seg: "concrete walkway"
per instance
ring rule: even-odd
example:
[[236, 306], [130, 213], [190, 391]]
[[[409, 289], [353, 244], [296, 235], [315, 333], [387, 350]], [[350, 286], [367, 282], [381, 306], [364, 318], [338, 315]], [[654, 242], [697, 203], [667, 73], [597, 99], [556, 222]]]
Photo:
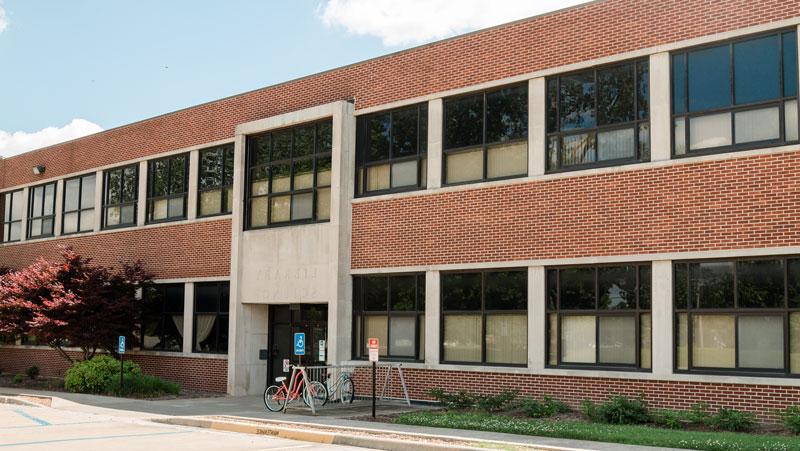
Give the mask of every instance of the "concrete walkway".
[[[414, 426], [364, 421], [370, 412], [370, 404], [365, 402], [350, 409], [326, 409], [314, 417], [305, 409], [295, 409], [285, 414], [265, 411], [260, 396], [202, 398], [149, 401], [70, 393], [36, 391], [0, 387], [0, 394], [15, 395], [27, 393], [64, 399], [70, 402], [54, 403], [53, 407], [65, 410], [104, 412], [116, 411], [133, 417], [160, 419], [171, 417], [216, 417], [225, 416], [227, 420], [236, 421], [235, 416], [243, 419], [263, 420], [265, 424], [280, 424], [275, 422], [289, 422], [295, 428], [298, 422], [308, 424], [309, 428], [361, 428], [369, 431], [404, 434], [414, 434], [464, 440], [503, 442], [541, 449], [548, 449], [645, 451], [666, 450], [662, 448], [528, 436], [500, 433]], [[378, 415], [410, 410], [405, 404], [379, 405]], [[412, 410], [424, 409], [429, 407], [415, 405]]]

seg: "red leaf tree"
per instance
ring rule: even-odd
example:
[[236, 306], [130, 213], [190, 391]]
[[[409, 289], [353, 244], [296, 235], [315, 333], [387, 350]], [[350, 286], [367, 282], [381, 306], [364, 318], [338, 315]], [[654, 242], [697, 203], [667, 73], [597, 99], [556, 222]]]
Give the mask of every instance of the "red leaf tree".
[[63, 262], [50, 262], [41, 258], [26, 268], [0, 275], [0, 334], [35, 336], [38, 340], [46, 342], [68, 361], [73, 362], [73, 358], [63, 349], [68, 346], [81, 348], [84, 360], [92, 358], [100, 349], [115, 354], [117, 341], [119, 335], [131, 336], [135, 324], [149, 299], [142, 299], [141, 293], [151, 293], [152, 276], [139, 261], [122, 265], [120, 270], [93, 265], [90, 258], [83, 258], [70, 247], [61, 247], [60, 251]]

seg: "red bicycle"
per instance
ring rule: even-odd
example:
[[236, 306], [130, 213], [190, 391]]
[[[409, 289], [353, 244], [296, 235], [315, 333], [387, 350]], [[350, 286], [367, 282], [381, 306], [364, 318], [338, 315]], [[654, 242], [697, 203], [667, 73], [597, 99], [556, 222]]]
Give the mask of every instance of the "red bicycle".
[[267, 409], [273, 412], [277, 412], [283, 410], [289, 402], [301, 399], [308, 406], [314, 405], [315, 408], [323, 405], [327, 402], [328, 396], [327, 389], [321, 382], [315, 381], [307, 382], [304, 376], [304, 372], [294, 368], [292, 375], [292, 380], [289, 386], [286, 385], [286, 377], [275, 377], [276, 385], [272, 385], [267, 388], [264, 393], [264, 403]]

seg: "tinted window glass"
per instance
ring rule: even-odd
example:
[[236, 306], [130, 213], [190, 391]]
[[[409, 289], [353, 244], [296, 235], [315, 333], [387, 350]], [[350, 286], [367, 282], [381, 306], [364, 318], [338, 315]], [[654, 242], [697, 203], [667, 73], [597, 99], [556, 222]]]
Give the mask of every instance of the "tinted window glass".
[[688, 54], [688, 76], [689, 110], [694, 111], [731, 106], [730, 89], [730, 50], [728, 45], [695, 51]]
[[456, 148], [465, 147], [482, 144], [483, 126], [483, 94], [447, 100], [444, 105], [445, 148]]
[[387, 281], [386, 277], [366, 277], [362, 279], [364, 295], [364, 309], [370, 311], [383, 311], [387, 310]]
[[415, 276], [401, 276], [397, 277], [393, 277], [389, 279], [391, 292], [391, 310], [396, 311], [412, 311], [416, 309], [416, 287]]
[[784, 307], [784, 272], [782, 260], [759, 260], [757, 261], [740, 261], [736, 263], [737, 273], [737, 280], [738, 302], [740, 308], [759, 308]]
[[741, 104], [772, 99], [780, 97], [780, 58], [779, 35], [774, 35], [733, 44], [734, 60], [734, 81], [736, 103]]
[[637, 87], [638, 91], [637, 96], [637, 102], [638, 118], [644, 119], [649, 117], [649, 62], [644, 61], [637, 63]]
[[584, 309], [595, 309], [595, 272], [594, 268], [568, 268], [560, 271], [560, 308], [565, 310]]
[[527, 271], [509, 271], [507, 272], [487, 272], [485, 275], [485, 310], [523, 310], [527, 308]]
[[528, 108], [527, 87], [518, 86], [499, 90], [486, 95], [486, 142], [489, 143], [526, 138], [528, 126]]
[[418, 129], [418, 109], [416, 107], [409, 109], [395, 112], [392, 116], [392, 128], [391, 132], [392, 140], [392, 157], [399, 157], [416, 155], [417, 151]]
[[549, 79], [547, 82], [547, 106], [546, 104], [547, 112], [547, 132], [550, 133], [555, 132], [559, 130], [558, 119], [558, 79]]
[[605, 309], [636, 309], [636, 266], [622, 266], [620, 267], [600, 267], [598, 270], [598, 280], [600, 297], [598, 308]]
[[651, 294], [652, 286], [651, 277], [652, 279], [651, 271], [651, 267], [647, 266], [639, 267], [639, 309], [651, 309]]
[[599, 125], [631, 121], [635, 119], [634, 103], [636, 88], [634, 81], [634, 64], [625, 65], [597, 71], [598, 94], [597, 99], [598, 105], [597, 112]]
[[594, 92], [595, 88], [593, 71], [586, 73], [578, 74], [561, 77], [560, 82], [560, 126], [561, 130], [576, 129], [594, 127], [596, 124], [594, 98]]
[[390, 115], [386, 114], [372, 118], [369, 122], [369, 127], [368, 132], [370, 136], [369, 143], [368, 161], [376, 161], [389, 158], [389, 145], [390, 123]]
[[674, 271], [674, 300], [676, 309], [688, 309], [688, 266], [685, 264], [676, 264]]
[[692, 265], [692, 270], [690, 284], [690, 297], [693, 308], [734, 308], [733, 276], [734, 266], [733, 262], [709, 262]]
[[798, 66], [797, 62], [798, 54], [796, 32], [783, 33], [783, 74], [784, 96], [796, 96], [798, 88]]
[[547, 269], [547, 308], [552, 310], [556, 309], [558, 298], [558, 270], [552, 269]]
[[685, 54], [672, 55], [672, 84], [673, 106], [673, 111], [676, 113], [684, 113], [685, 111], [686, 98], [685, 73], [686, 68], [685, 63]]
[[800, 260], [795, 259], [787, 261], [788, 267], [788, 304], [789, 308], [800, 308]]
[[445, 274], [441, 276], [442, 290], [442, 304], [444, 310], [481, 310], [481, 273], [468, 273], [466, 274]]
[[217, 284], [195, 284], [195, 306], [196, 312], [202, 312], [200, 313], [211, 312], [216, 313], [218, 308], [218, 288]]

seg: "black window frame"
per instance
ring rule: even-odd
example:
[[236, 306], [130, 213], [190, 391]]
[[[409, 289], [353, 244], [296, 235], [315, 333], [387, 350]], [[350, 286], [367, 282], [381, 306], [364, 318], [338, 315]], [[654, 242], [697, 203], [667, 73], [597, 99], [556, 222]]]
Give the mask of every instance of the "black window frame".
[[[139, 348], [143, 351], [151, 351], [175, 353], [182, 353], [184, 341], [183, 336], [185, 328], [180, 331], [181, 337], [179, 349], [165, 349], [166, 335], [164, 331], [164, 322], [168, 320], [172, 321], [172, 316], [179, 313], [183, 318], [184, 325], [187, 319], [184, 314], [183, 306], [185, 301], [185, 284], [181, 283], [167, 283], [165, 284], [154, 284], [151, 288], [152, 291], [151, 296], [147, 301], [147, 305], [138, 325], [139, 339]], [[144, 331], [145, 325], [150, 319], [158, 317], [159, 346], [155, 347], [145, 347], [144, 342], [145, 336]], [[167, 298], [166, 291], [170, 289], [179, 289], [182, 294], [181, 308], [180, 312], [167, 310]], [[160, 305], [160, 309], [155, 308]]]
[[[530, 131], [528, 123], [530, 117], [529, 102], [526, 102], [525, 113], [528, 119], [525, 124], [524, 137], [502, 141], [487, 142], [487, 96], [506, 89], [523, 88], [528, 99], [530, 95], [527, 82], [521, 82], [480, 91], [467, 93], [445, 98], [442, 107], [442, 158], [441, 186], [455, 186], [494, 181], [529, 177], [528, 165], [526, 165], [524, 172], [520, 174], [488, 178], [488, 147], [494, 145], [499, 144], [526, 143], [527, 162], [529, 159], [529, 137]], [[448, 148], [447, 138], [447, 106], [448, 102], [456, 101], [480, 96], [482, 100], [482, 144]], [[480, 179], [456, 182], [447, 182], [447, 156], [481, 146], [483, 163], [483, 173]]]
[[[393, 356], [388, 354], [392, 338], [388, 338], [386, 343], [387, 355], [380, 357], [380, 360], [406, 362], [424, 362], [424, 343], [421, 347], [420, 339], [421, 333], [420, 326], [420, 320], [426, 313], [425, 308], [426, 296], [425, 273], [399, 273], [353, 276], [353, 324], [354, 339], [352, 345], [351, 353], [353, 360], [368, 360], [368, 352], [366, 342], [365, 329], [365, 321], [367, 316], [385, 316], [387, 320], [386, 337], [391, 337], [391, 317], [415, 318], [415, 357], [401, 356]], [[393, 311], [391, 303], [392, 295], [392, 286], [391, 279], [401, 277], [415, 277], [415, 288], [416, 304], [414, 310]], [[366, 310], [364, 306], [364, 286], [363, 281], [368, 278], [385, 279], [386, 285], [386, 310]], [[424, 330], [425, 323], [421, 326]]]
[[[638, 58], [555, 75], [545, 78], [545, 123], [544, 164], [546, 173], [558, 173], [642, 163], [651, 161], [651, 139], [650, 114], [651, 106], [649, 78], [647, 82], [648, 99], [645, 116], [641, 116], [639, 84], [640, 66], [646, 66], [648, 78], [650, 71], [648, 58]], [[633, 104], [634, 120], [600, 125], [598, 117], [598, 103], [599, 93], [598, 72], [620, 68], [632, 65], [634, 93]], [[561, 78], [591, 73], [594, 78], [594, 99], [595, 124], [591, 127], [561, 130], [560, 120], [561, 106]], [[598, 159], [599, 145], [599, 132], [630, 129], [634, 129], [634, 156], [601, 161]], [[594, 161], [563, 166], [562, 140], [566, 137], [577, 136], [586, 134], [594, 135]], [[552, 139], [559, 145], [556, 151], [556, 167], [552, 168], [549, 154]], [[647, 150], [643, 152], [641, 139], [642, 127], [647, 128]], [[551, 99], [550, 84], [555, 83], [556, 99]], [[555, 130], [551, 126], [551, 121], [555, 121]]]
[[[55, 237], [56, 227], [55, 221], [56, 217], [56, 204], [58, 196], [58, 185], [56, 181], [46, 183], [30, 187], [29, 191], [26, 238], [30, 240], [44, 238]], [[46, 234], [41, 233], [37, 235], [32, 235], [33, 222], [38, 220], [43, 224], [48, 218], [51, 222], [50, 232]], [[34, 216], [34, 200], [35, 190], [40, 188], [43, 190], [42, 197], [42, 203], [40, 211], [38, 215]], [[53, 212], [49, 214], [45, 214], [45, 210], [47, 191], [48, 186], [53, 186], [52, 204]]]
[[[228, 354], [228, 343], [226, 338], [224, 345], [224, 350], [220, 350], [220, 331], [218, 327], [214, 327], [215, 337], [215, 343], [214, 350], [200, 350], [197, 346], [197, 320], [199, 315], [215, 315], [217, 324], [223, 322], [228, 326], [228, 336], [230, 332], [230, 327], [229, 323], [230, 317], [230, 284], [227, 280], [218, 282], [200, 282], [194, 284], [193, 308], [192, 317], [193, 324], [192, 333], [192, 353], [215, 354], [224, 355]], [[217, 290], [216, 311], [206, 311], [200, 312], [198, 309], [198, 288], [203, 286], [216, 287]], [[227, 298], [228, 309], [223, 310], [222, 306], [224, 298]]]
[[[233, 183], [234, 159], [234, 143], [230, 143], [199, 150], [198, 154], [197, 213], [198, 218], [210, 217], [227, 215], [232, 213], [232, 203], [230, 211], [227, 208], [228, 202], [232, 199], [233, 195], [232, 191]], [[208, 187], [203, 187], [203, 155], [212, 152], [221, 152], [222, 156], [222, 164], [219, 168], [219, 177], [221, 184]], [[220, 191], [220, 204], [219, 212], [207, 214], [202, 214], [202, 194], [213, 191]], [[230, 160], [230, 175], [226, 178], [226, 164]]]
[[[570, 265], [546, 267], [545, 272], [545, 313], [546, 317], [545, 338], [545, 368], [639, 372], [647, 373], [652, 371], [653, 362], [652, 351], [652, 263], [632, 262], [591, 265]], [[599, 358], [600, 352], [600, 332], [599, 321], [601, 317], [635, 317], [636, 355], [635, 364], [613, 363], [601, 363]], [[593, 316], [595, 320], [595, 363], [562, 362], [562, 348], [561, 325], [563, 316]], [[602, 294], [599, 289], [599, 273], [601, 268], [617, 268], [631, 266], [636, 267], [636, 309], [600, 309], [600, 301]], [[594, 273], [595, 309], [562, 309], [560, 304], [561, 296], [561, 282], [560, 271], [573, 269], [592, 269]], [[650, 315], [651, 322], [650, 353], [651, 357], [650, 368], [642, 368], [642, 338], [641, 323], [643, 315]], [[642, 272], [643, 268], [650, 271], [650, 280], [648, 285], [650, 289], [650, 308], [641, 308]], [[551, 271], [557, 271], [556, 299], [550, 299], [551, 292], [550, 279]], [[551, 334], [555, 334], [556, 346], [555, 364], [551, 364], [551, 355], [550, 344]], [[556, 330], [552, 332], [550, 318], [552, 314], [556, 314]]]
[[[22, 230], [22, 223], [25, 218], [25, 199], [23, 199], [24, 193], [23, 189], [16, 190], [0, 193], [0, 207], [2, 207], [2, 223], [0, 226], [0, 232], [2, 232], [2, 236], [0, 236], [0, 243], [11, 243], [21, 241], [26, 232]], [[19, 200], [23, 205], [20, 210], [21, 214], [20, 219], [13, 219], [13, 212], [15, 205], [14, 200], [15, 194], [19, 194]], [[11, 229], [14, 224], [19, 224], [19, 238], [11, 240]], [[6, 210], [8, 210], [8, 220], [6, 220]]]
[[[455, 271], [442, 272], [440, 276], [440, 304], [439, 327], [439, 360], [441, 364], [475, 366], [528, 368], [528, 357], [527, 352], [524, 364], [487, 362], [487, 345], [486, 320], [488, 315], [517, 315], [524, 313], [527, 325], [530, 313], [528, 307], [530, 301], [528, 297], [528, 289], [530, 282], [527, 268], [504, 268], [500, 269]], [[481, 358], [479, 362], [463, 361], [449, 361], [445, 359], [444, 343], [445, 339], [445, 317], [449, 314], [460, 315], [469, 314], [481, 317]], [[526, 301], [524, 310], [515, 309], [499, 310], [486, 308], [486, 275], [493, 273], [502, 273], [505, 272], [518, 272], [523, 274], [525, 283], [524, 291]], [[463, 275], [466, 274], [481, 274], [481, 308], [477, 310], [451, 310], [445, 309], [444, 300], [444, 294], [445, 284], [443, 279], [450, 275]], [[526, 329], [526, 346], [530, 349], [530, 337], [531, 331]]]
[[[245, 218], [244, 225], [244, 231], [308, 224], [324, 223], [329, 222], [334, 207], [330, 199], [329, 206], [328, 218], [318, 219], [318, 205], [319, 191], [327, 191], [332, 200], [333, 170], [333, 122], [332, 117], [321, 119], [253, 134], [246, 136]], [[289, 221], [272, 222], [272, 198], [288, 196], [292, 198], [296, 195], [308, 194], [312, 192], [312, 211], [311, 218], [292, 219], [292, 199], [289, 205]], [[308, 155], [303, 155], [295, 158], [292, 154], [294, 149], [294, 139], [296, 130], [310, 127], [314, 126], [314, 151]], [[312, 169], [313, 179], [311, 188], [294, 189], [294, 163], [307, 160], [312, 161]], [[273, 140], [271, 136], [278, 133], [284, 133], [289, 131], [292, 133], [292, 143], [289, 157], [272, 161]], [[272, 166], [289, 165], [289, 190], [272, 193]], [[252, 148], [252, 139], [270, 135], [269, 154], [268, 161], [255, 163], [255, 153]], [[267, 203], [266, 212], [267, 218], [266, 225], [252, 226], [252, 205], [254, 201], [265, 197]], [[331, 182], [327, 185], [318, 185], [318, 167], [319, 161], [330, 160]], [[322, 147], [320, 128], [325, 125], [331, 130], [330, 142], [331, 148], [325, 151]], [[265, 181], [267, 185], [267, 193], [254, 195], [252, 189], [253, 181]], [[254, 179], [253, 173], [260, 170], [266, 171], [266, 178]]]
[[[133, 163], [128, 165], [117, 167], [103, 171], [103, 200], [101, 224], [101, 230], [117, 229], [136, 226], [138, 222], [139, 175], [139, 163]], [[132, 168], [134, 171], [133, 182], [134, 188], [133, 192], [134, 196], [133, 200], [127, 201], [123, 201], [125, 178], [125, 171]], [[119, 197], [113, 201], [110, 198], [110, 179], [113, 173], [120, 173], [120, 188]], [[107, 220], [108, 210], [112, 208], [120, 208], [120, 224], [108, 225]], [[122, 223], [121, 208], [133, 206], [133, 221], [130, 223]]]
[[[673, 295], [673, 371], [682, 374], [699, 374], [729, 376], [787, 378], [800, 378], [800, 373], [791, 373], [791, 358], [790, 315], [800, 313], [800, 304], [794, 308], [789, 306], [789, 261], [794, 261], [800, 264], [800, 255], [778, 255], [776, 256], [765, 256], [713, 259], [696, 259], [675, 261], [672, 265], [673, 284], [671, 288]], [[739, 318], [745, 316], [783, 316], [783, 349], [784, 369], [762, 369], [739, 366]], [[701, 367], [693, 366], [693, 326], [692, 319], [693, 315], [718, 315], [734, 317], [735, 368]], [[778, 260], [782, 261], [784, 292], [783, 307], [761, 308], [739, 308], [738, 272], [738, 262], [772, 261]], [[691, 308], [691, 281], [689, 265], [703, 263], [733, 263], [733, 282], [732, 289], [734, 300], [734, 308]], [[687, 336], [687, 369], [680, 369], [678, 350], [680, 327], [679, 315], [686, 314]], [[676, 291], [678, 280], [678, 268], [681, 264], [687, 267], [685, 308], [679, 308]]]
[[[355, 197], [366, 197], [393, 193], [413, 191], [427, 189], [427, 156], [428, 132], [428, 103], [420, 103], [413, 105], [359, 116], [357, 120], [356, 167]], [[394, 155], [394, 145], [392, 133], [394, 126], [394, 115], [400, 113], [406, 113], [416, 109], [417, 119], [416, 131], [417, 135], [415, 155], [399, 156]], [[371, 138], [369, 122], [377, 117], [389, 115], [389, 125], [388, 145], [389, 157], [382, 159], [370, 161], [369, 152]], [[395, 188], [391, 186], [391, 174], [394, 163], [401, 163], [409, 161], [417, 161], [417, 185], [408, 185]], [[367, 191], [368, 168], [375, 166], [380, 166], [389, 164], [389, 189]], [[424, 161], [426, 169], [423, 173], [422, 167]]]
[[[670, 114], [671, 158], [675, 159], [782, 146], [796, 144], [800, 139], [793, 141], [785, 141], [785, 106], [788, 101], [794, 100], [798, 102], [798, 134], [800, 138], [800, 88], [795, 96], [785, 96], [784, 81], [783, 35], [794, 32], [797, 41], [797, 31], [794, 27], [789, 29], [775, 30], [683, 49], [670, 53]], [[780, 98], [737, 105], [735, 99], [735, 73], [734, 44], [771, 36], [778, 36], [780, 65], [779, 72], [779, 84]], [[712, 108], [696, 111], [689, 111], [688, 54], [694, 52], [725, 46], [729, 46], [729, 85], [731, 106]], [[758, 141], [736, 144], [736, 136], [735, 113], [761, 109], [771, 106], [779, 106], [779, 139]], [[694, 151], [690, 150], [690, 118], [731, 113], [731, 145], [711, 147]], [[674, 62], [676, 57], [683, 55], [683, 96], [684, 104], [682, 113], [675, 113], [675, 75]], [[684, 153], [680, 154], [676, 153], [676, 141], [675, 122], [680, 119], [684, 119]], [[797, 68], [800, 72], [800, 61]], [[800, 41], [795, 45], [800, 46]]]
[[[153, 224], [179, 221], [187, 219], [189, 185], [189, 172], [190, 160], [189, 153], [181, 153], [147, 161], [147, 188], [146, 211], [146, 224]], [[169, 179], [167, 188], [168, 194], [157, 196], [153, 195], [155, 182], [154, 175], [154, 169], [156, 164], [164, 161], [168, 162], [167, 171]], [[183, 192], [172, 192], [171, 186], [173, 182], [171, 178], [173, 162], [181, 158], [184, 158], [183, 185]], [[166, 199], [167, 203], [167, 217], [163, 219], [152, 220], [155, 202]], [[169, 217], [169, 200], [181, 198], [183, 207], [181, 216]]]
[[[88, 233], [94, 231], [94, 221], [92, 221], [91, 228], [87, 230], [82, 230], [82, 225], [81, 221], [83, 212], [91, 210], [96, 213], [95, 198], [92, 197], [92, 207], [85, 207], [82, 205], [84, 185], [87, 178], [93, 178], [94, 189], [96, 189], [96, 173], [93, 172], [69, 178], [64, 180], [62, 202], [61, 227], [61, 235], [72, 235], [82, 233]], [[79, 180], [78, 195], [78, 209], [74, 210], [67, 210], [67, 183], [74, 180]], [[77, 213], [77, 230], [73, 232], [69, 232], [65, 231], [65, 222], [66, 216], [71, 213]]]

